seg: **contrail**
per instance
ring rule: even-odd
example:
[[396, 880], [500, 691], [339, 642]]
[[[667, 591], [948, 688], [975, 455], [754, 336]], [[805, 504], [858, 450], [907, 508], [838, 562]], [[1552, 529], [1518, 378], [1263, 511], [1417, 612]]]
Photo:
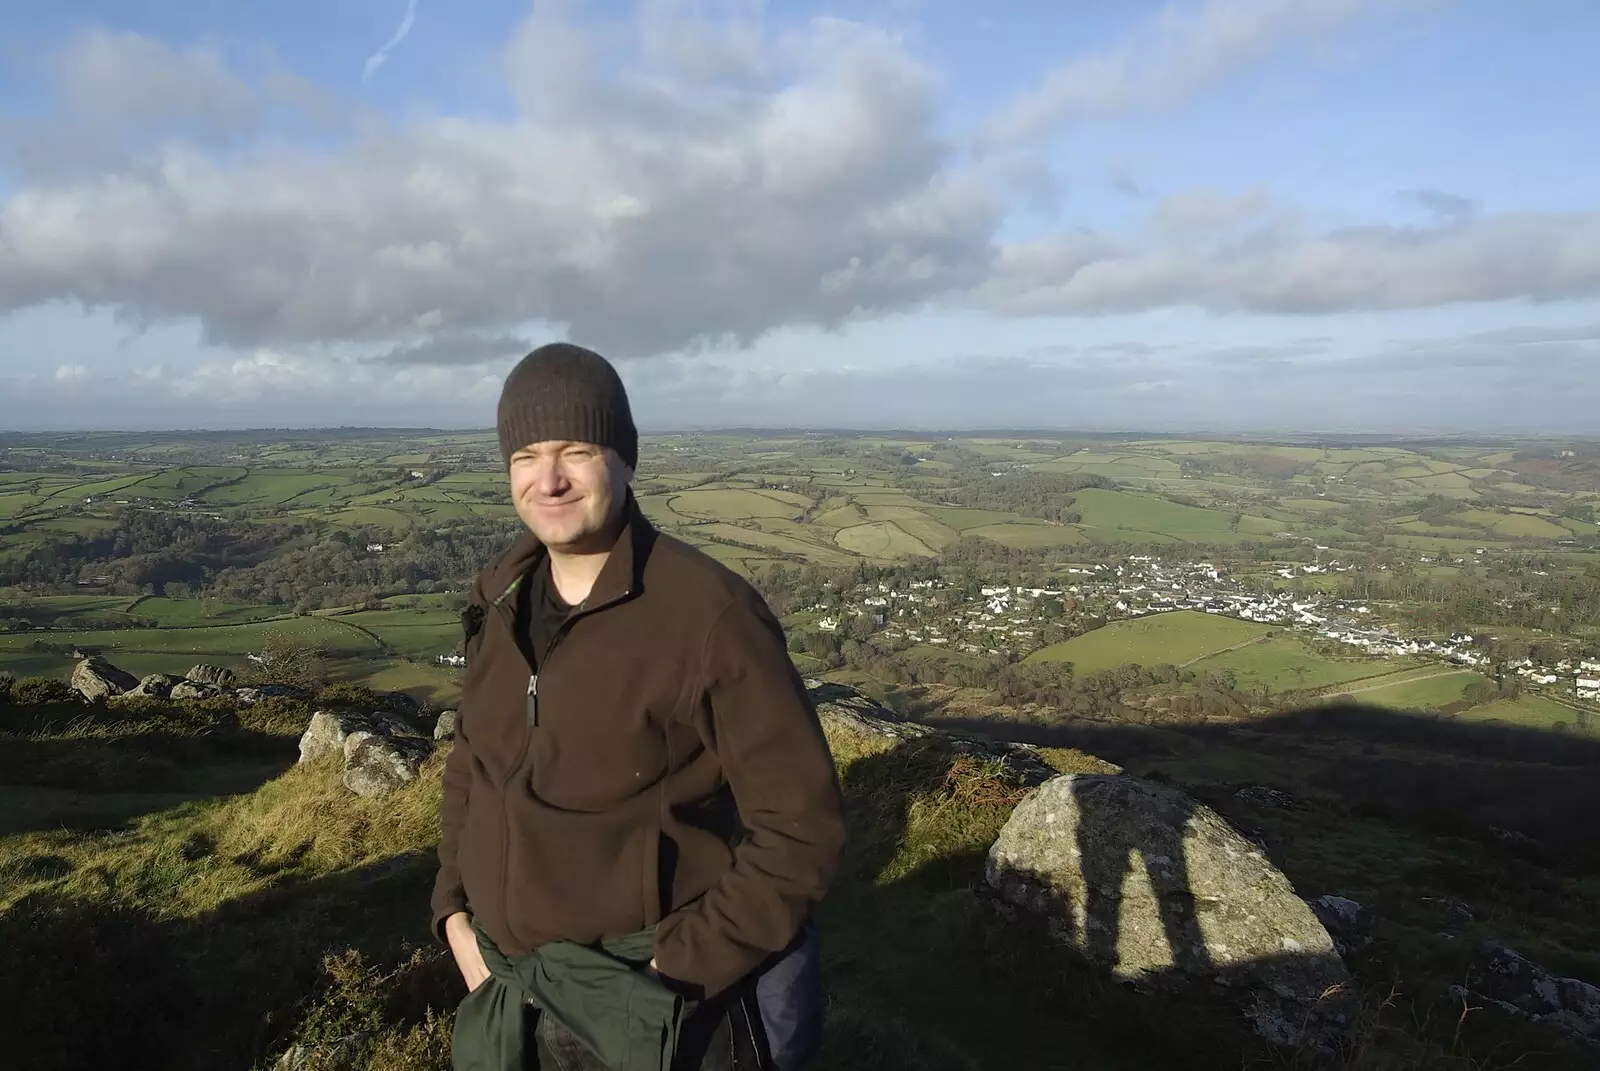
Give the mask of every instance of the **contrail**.
[[363, 68], [362, 83], [366, 83], [387, 58], [389, 52], [405, 39], [414, 24], [417, 5], [417, 0], [408, 0], [405, 13], [399, 25], [389, 41], [381, 48], [367, 59]]

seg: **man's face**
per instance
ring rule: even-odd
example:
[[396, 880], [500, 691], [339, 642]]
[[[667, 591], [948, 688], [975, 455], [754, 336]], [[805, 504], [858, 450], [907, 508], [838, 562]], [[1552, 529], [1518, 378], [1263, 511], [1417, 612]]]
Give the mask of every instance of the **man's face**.
[[539, 541], [554, 550], [576, 553], [609, 549], [614, 523], [625, 503], [627, 486], [634, 474], [613, 450], [587, 443], [567, 441], [546, 441], [525, 446], [510, 457], [509, 478], [513, 501], [520, 518]]

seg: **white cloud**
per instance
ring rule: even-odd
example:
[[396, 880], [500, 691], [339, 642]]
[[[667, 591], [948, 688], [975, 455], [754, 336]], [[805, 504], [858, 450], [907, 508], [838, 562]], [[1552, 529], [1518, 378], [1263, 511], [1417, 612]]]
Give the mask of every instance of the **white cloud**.
[[418, 0], [407, 0], [407, 5], [403, 17], [388, 42], [368, 58], [363, 66], [362, 77], [363, 84], [367, 83], [386, 60], [390, 52], [402, 42], [410, 33], [415, 21]]
[[1373, 9], [1403, 5], [1407, 0], [1207, 0], [1203, 4], [1171, 3], [1110, 49], [1074, 58], [1049, 72], [1033, 90], [1008, 103], [980, 130], [980, 142], [993, 147], [1033, 138], [1060, 123], [1078, 119], [1103, 117], [1171, 105], [1263, 58], [1287, 40], [1314, 39]]
[[[1600, 212], [1511, 215], [1465, 209], [1461, 195], [1419, 190], [1405, 196], [1435, 213], [1423, 227], [1334, 228], [1263, 187], [1185, 191], [1152, 203], [1141, 222], [1111, 230], [1074, 225], [1024, 241], [999, 238], [1019, 192], [1044, 187], [1016, 158], [964, 159], [944, 127], [936, 73], [894, 32], [834, 18], [773, 29], [756, 0], [644, 0], [630, 25], [576, 23], [563, 4], [537, 3], [504, 50], [505, 80], [519, 111], [512, 118], [442, 118], [387, 124], [372, 118], [327, 125], [353, 133], [336, 147], [291, 148], [275, 142], [222, 156], [203, 138], [165, 137], [72, 168], [31, 170], [0, 198], [0, 314], [52, 302], [80, 303], [133, 324], [199, 324], [202, 341], [248, 355], [206, 365], [200, 381], [282, 388], [342, 355], [376, 375], [491, 364], [525, 346], [533, 322], [622, 358], [743, 345], [785, 326], [838, 326], [937, 306], [1018, 316], [1128, 312], [1177, 306], [1301, 315], [1514, 299], [1545, 301], [1600, 295]], [[1199, 8], [1170, 9], [1108, 53], [1076, 61], [1051, 93], [1032, 93], [1016, 109], [1054, 121], [1097, 108], [1119, 110], [1194, 92], [1273, 48], [1397, 0], [1215, 0]], [[65, 126], [89, 116], [241, 123], [273, 101], [327, 114], [337, 109], [311, 86], [279, 71], [252, 91], [205, 48], [180, 51], [135, 35], [98, 32], [77, 40], [62, 61]]]
[[257, 103], [247, 85], [229, 70], [219, 50], [203, 45], [179, 50], [157, 40], [131, 32], [114, 32], [96, 28], [77, 37], [59, 58], [58, 75], [63, 103], [75, 117], [113, 124], [191, 121], [212, 129], [232, 130], [249, 123], [256, 113]]
[[978, 289], [979, 300], [995, 311], [1017, 314], [1129, 311], [1167, 306], [1192, 306], [1215, 312], [1322, 314], [1353, 310], [1390, 310], [1519, 298], [1546, 302], [1600, 294], [1600, 212], [1498, 215], [1426, 227], [1374, 226], [1319, 230], [1286, 211], [1264, 214], [1258, 226], [1232, 229], [1247, 217], [1224, 213], [1229, 229], [1197, 229], [1186, 242], [1067, 234], [1007, 248], [995, 273]]
[[525, 114], [511, 121], [446, 119], [373, 130], [339, 153], [270, 149], [223, 161], [175, 143], [91, 177], [23, 188], [0, 205], [0, 310], [60, 298], [116, 309], [132, 319], [198, 318], [209, 341], [249, 347], [345, 340], [404, 345], [421, 329], [497, 333], [534, 319], [566, 325], [580, 339], [623, 355], [653, 353], [725, 339], [747, 341], [783, 323], [831, 324], [960, 292], [983, 278], [1001, 208], [988, 192], [950, 169], [949, 148], [936, 136], [933, 78], [887, 34], [836, 19], [816, 22], [773, 45], [771, 86], [662, 89], [634, 78], [601, 82], [589, 33], [540, 6], [510, 44], [506, 63]]
[[70, 364], [62, 364], [55, 369], [55, 377], [57, 381], [72, 381], [86, 378], [89, 374], [89, 370], [84, 365]]

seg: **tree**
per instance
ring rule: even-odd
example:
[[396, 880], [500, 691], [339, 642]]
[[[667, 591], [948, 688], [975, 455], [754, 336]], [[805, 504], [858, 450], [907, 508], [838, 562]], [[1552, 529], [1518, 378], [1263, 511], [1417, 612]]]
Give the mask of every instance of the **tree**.
[[328, 652], [320, 646], [305, 640], [276, 637], [268, 639], [252, 664], [254, 668], [243, 675], [257, 683], [278, 683], [291, 685], [312, 692], [320, 691], [328, 682]]

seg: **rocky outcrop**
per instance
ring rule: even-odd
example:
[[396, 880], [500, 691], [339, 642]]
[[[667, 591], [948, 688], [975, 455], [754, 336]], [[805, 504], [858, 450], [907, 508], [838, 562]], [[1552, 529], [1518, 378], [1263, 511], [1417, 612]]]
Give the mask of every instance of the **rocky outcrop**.
[[431, 751], [431, 743], [420, 735], [407, 719], [390, 712], [381, 711], [364, 714], [318, 711], [311, 719], [299, 742], [300, 762], [309, 764], [337, 754], [343, 767], [342, 783], [354, 793], [365, 796], [380, 795], [394, 790], [415, 779], [421, 765]]
[[215, 698], [223, 694], [223, 689], [213, 684], [186, 679], [172, 686], [169, 697], [174, 700], [203, 700]]
[[184, 679], [163, 673], [153, 673], [142, 678], [137, 688], [126, 694], [132, 696], [142, 696], [159, 699], [166, 699], [170, 697], [173, 687]]
[[1324, 895], [1310, 901], [1310, 906], [1333, 940], [1336, 949], [1342, 956], [1361, 949], [1371, 943], [1374, 920], [1371, 912], [1359, 902], [1338, 895]]
[[184, 675], [189, 681], [212, 685], [218, 688], [228, 688], [234, 684], [235, 676], [232, 670], [209, 664], [196, 664]]
[[101, 656], [90, 656], [79, 662], [75, 667], [69, 683], [71, 689], [90, 702], [130, 692], [139, 687], [140, 681], [132, 675], [116, 667]]
[[265, 699], [279, 697], [302, 699], [309, 698], [308, 694], [302, 689], [290, 685], [275, 683], [268, 683], [264, 685], [240, 687], [233, 690], [233, 696], [242, 705], [251, 706]]
[[457, 710], [446, 710], [439, 715], [434, 726], [433, 736], [436, 741], [454, 740], [457, 718]]
[[346, 746], [342, 782], [346, 788], [360, 796], [374, 796], [389, 793], [416, 779], [420, 766], [432, 749], [427, 742], [416, 738], [365, 735], [350, 736]]
[[952, 751], [985, 761], [998, 761], [1019, 778], [1024, 787], [1036, 787], [1059, 773], [1030, 745], [1000, 741], [970, 734], [947, 731], [897, 718], [892, 712], [845, 686], [807, 678], [807, 691], [824, 727], [835, 727], [858, 733], [901, 740], [914, 740], [932, 736], [948, 743]]
[[358, 733], [373, 735], [378, 731], [375, 723], [365, 715], [341, 712], [319, 711], [314, 713], [299, 742], [300, 764], [314, 762], [326, 755], [336, 753], [343, 755], [346, 738]]
[[1245, 997], [1245, 1013], [1260, 1034], [1280, 1043], [1324, 1046], [1346, 1027], [1353, 1010], [1348, 974], [1324, 925], [1267, 856], [1214, 812], [1173, 787], [1125, 775], [1074, 774], [1052, 778], [1017, 806], [989, 853], [982, 886], [985, 898], [1013, 918], [1022, 912], [1043, 924], [1045, 933], [1092, 964], [1135, 986], [1166, 989], [1204, 981], [1232, 988]]
[[1474, 950], [1468, 987], [1452, 986], [1453, 993], [1485, 1000], [1501, 1010], [1551, 1027], [1572, 1037], [1600, 1046], [1600, 987], [1578, 979], [1554, 975], [1507, 946], [1496, 942], [1484, 942]]

